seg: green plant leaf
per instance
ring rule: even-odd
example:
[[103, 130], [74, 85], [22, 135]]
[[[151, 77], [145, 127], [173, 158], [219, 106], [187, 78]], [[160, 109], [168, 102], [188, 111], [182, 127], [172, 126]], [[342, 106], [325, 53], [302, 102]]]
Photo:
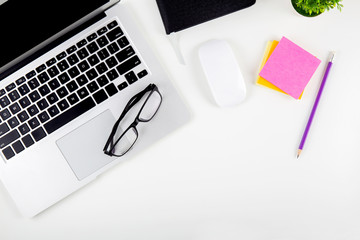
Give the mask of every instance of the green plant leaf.
[[311, 14], [316, 13], [316, 14], [324, 12], [326, 10], [328, 11], [334, 8], [337, 8], [340, 12], [343, 7], [343, 4], [341, 4], [342, 0], [296, 0], [295, 3], [295, 5], [307, 13], [311, 15]]

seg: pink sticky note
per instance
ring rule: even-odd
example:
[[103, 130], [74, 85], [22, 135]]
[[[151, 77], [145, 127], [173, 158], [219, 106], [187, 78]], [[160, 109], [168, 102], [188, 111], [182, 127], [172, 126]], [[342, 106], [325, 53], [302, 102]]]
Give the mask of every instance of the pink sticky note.
[[296, 99], [298, 99], [319, 65], [321, 61], [314, 56], [291, 41], [284, 37], [283, 37], [268, 60], [259, 74], [262, 77]]

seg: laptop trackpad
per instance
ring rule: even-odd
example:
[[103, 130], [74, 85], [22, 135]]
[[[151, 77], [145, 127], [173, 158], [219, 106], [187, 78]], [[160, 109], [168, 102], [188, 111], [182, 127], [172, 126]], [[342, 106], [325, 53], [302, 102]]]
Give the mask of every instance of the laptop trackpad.
[[103, 153], [103, 148], [111, 131], [113, 125], [115, 121], [115, 119], [110, 110], [107, 110], [102, 113], [66, 135], [57, 141], [57, 145], [73, 171], [77, 178], [81, 180], [95, 172], [99, 169], [116, 159], [115, 157], [109, 157]]

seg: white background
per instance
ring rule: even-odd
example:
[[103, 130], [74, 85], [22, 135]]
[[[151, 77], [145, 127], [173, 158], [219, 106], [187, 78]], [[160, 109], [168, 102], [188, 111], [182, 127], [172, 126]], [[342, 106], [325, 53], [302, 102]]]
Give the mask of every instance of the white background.
[[[360, 1], [345, 0], [343, 12], [333, 10], [315, 18], [302, 17], [295, 12], [289, 0], [259, 0], [253, 7], [179, 33], [180, 44], [187, 65], [179, 64], [164, 31], [155, 0], [124, 0], [122, 4], [133, 11], [141, 29], [193, 114], [191, 122], [129, 161], [120, 164], [84, 188], [32, 219], [26, 219], [20, 216], [4, 187], [0, 184], [0, 240], [80, 239], [89, 240], [107, 239], [138, 240], [142, 239], [167, 240], [187, 239], [194, 240], [232, 239], [269, 240], [333, 240], [337, 239], [360, 240], [360, 80], [358, 74], [360, 66]], [[284, 35], [323, 61], [307, 87], [302, 100], [298, 101], [280, 93], [255, 85], [255, 80], [267, 40], [279, 40]], [[221, 109], [216, 106], [199, 65], [197, 51], [201, 43], [214, 38], [227, 40], [232, 46], [245, 79], [248, 93], [245, 103], [233, 108]], [[326, 66], [326, 61], [330, 50], [337, 51], [337, 58], [327, 83], [301, 159], [296, 161], [296, 152]]]

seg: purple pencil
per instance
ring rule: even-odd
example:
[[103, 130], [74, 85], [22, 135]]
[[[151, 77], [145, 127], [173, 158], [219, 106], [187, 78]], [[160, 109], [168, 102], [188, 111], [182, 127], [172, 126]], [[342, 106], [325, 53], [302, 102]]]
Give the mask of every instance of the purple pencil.
[[315, 101], [309, 118], [299, 146], [297, 154], [297, 158], [299, 158], [304, 146], [310, 128], [318, 105], [324, 88], [328, 75], [332, 66], [335, 54], [335, 52], [331, 52], [329, 61], [320, 87]]

